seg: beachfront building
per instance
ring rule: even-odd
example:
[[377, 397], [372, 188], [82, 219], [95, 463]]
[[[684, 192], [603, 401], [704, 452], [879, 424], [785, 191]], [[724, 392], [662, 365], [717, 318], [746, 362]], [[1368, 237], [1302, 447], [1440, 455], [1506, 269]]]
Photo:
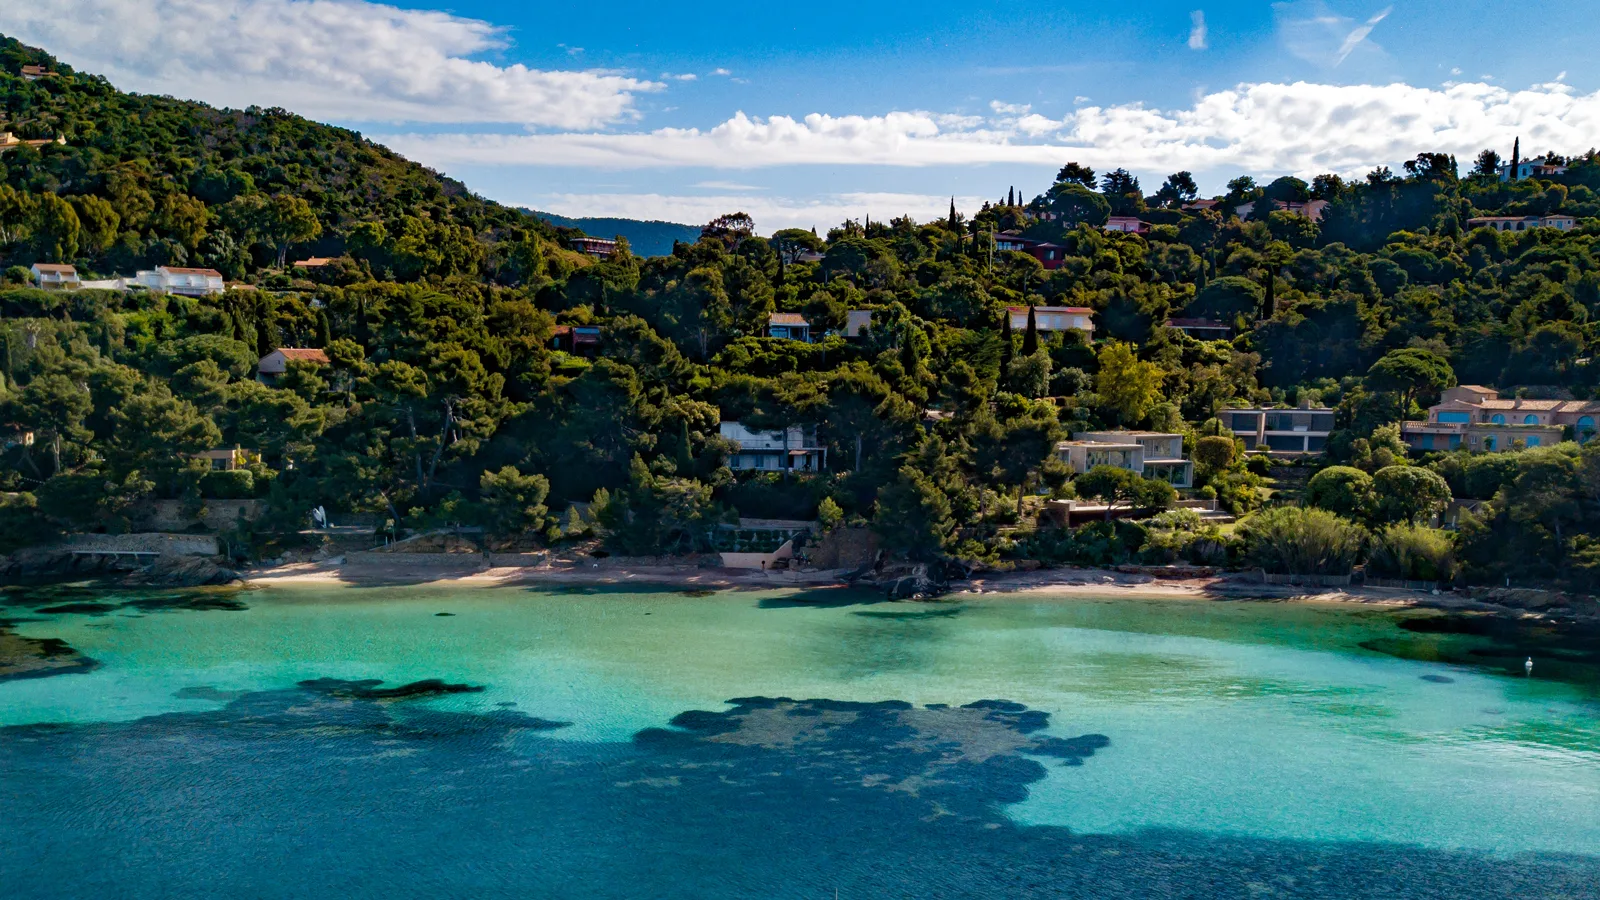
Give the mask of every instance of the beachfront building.
[[1580, 442], [1586, 442], [1600, 432], [1600, 401], [1586, 401], [1516, 398], [1501, 398], [1495, 389], [1476, 385], [1461, 385], [1444, 391], [1438, 404], [1430, 407], [1427, 421], [1402, 423], [1402, 436], [1408, 445], [1419, 450], [1450, 450], [1465, 449], [1475, 452], [1503, 451], [1519, 447], [1545, 446], [1560, 442], [1569, 434]]
[[1183, 436], [1178, 434], [1141, 431], [1111, 430], [1075, 433], [1072, 440], [1059, 442], [1056, 448], [1056, 456], [1077, 474], [1082, 474], [1099, 465], [1107, 465], [1132, 471], [1145, 477], [1165, 481], [1180, 489], [1193, 487], [1193, 464], [1183, 456]]
[[1225, 409], [1218, 414], [1224, 425], [1242, 439], [1247, 450], [1267, 451], [1275, 455], [1293, 456], [1325, 453], [1327, 439], [1333, 428], [1334, 412], [1329, 408], [1303, 406], [1299, 408], [1259, 408]]
[[[1039, 306], [1031, 308], [1034, 314], [1036, 327], [1040, 333], [1057, 332], [1076, 330], [1092, 336], [1094, 329], [1092, 320], [1093, 310], [1088, 308], [1072, 307], [1055, 307]], [[1023, 332], [1027, 326], [1030, 307], [1022, 306], [1010, 306], [1007, 311], [1012, 330], [1017, 333]]]
[[36, 263], [31, 266], [30, 271], [37, 286], [42, 289], [75, 290], [83, 285], [74, 266], [62, 264]]
[[819, 472], [826, 468], [826, 448], [819, 443], [815, 426], [792, 425], [785, 428], [768, 431], [760, 431], [749, 428], [738, 422], [723, 421], [719, 426], [720, 436], [735, 443], [738, 448], [729, 455], [728, 466], [734, 471]]

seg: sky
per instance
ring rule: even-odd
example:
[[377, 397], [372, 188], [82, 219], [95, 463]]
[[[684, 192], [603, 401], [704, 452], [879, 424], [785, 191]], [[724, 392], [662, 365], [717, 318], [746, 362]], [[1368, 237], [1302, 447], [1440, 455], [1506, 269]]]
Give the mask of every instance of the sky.
[[76, 68], [105, 75], [120, 88], [235, 106], [277, 106], [358, 131], [501, 202], [575, 216], [624, 216], [698, 224], [735, 209], [751, 213], [763, 234], [788, 226], [828, 228], [846, 218], [941, 217], [952, 199], [967, 213], [1014, 188], [1032, 198], [1067, 161], [1132, 171], [1151, 194], [1172, 171], [1191, 170], [1205, 194], [1220, 193], [1231, 177], [1363, 173], [1428, 151], [1455, 153], [1464, 168], [1486, 146], [1508, 155], [1518, 135], [1526, 153], [1578, 153], [1600, 144], [1600, 21], [1590, 0], [1508, 4], [1500, 0], [1294, 0], [1287, 2], [996, 3], [983, 0], [837, 3], [485, 2], [379, 4], [362, 0], [31, 0], [0, 4], [0, 32], [42, 47]]

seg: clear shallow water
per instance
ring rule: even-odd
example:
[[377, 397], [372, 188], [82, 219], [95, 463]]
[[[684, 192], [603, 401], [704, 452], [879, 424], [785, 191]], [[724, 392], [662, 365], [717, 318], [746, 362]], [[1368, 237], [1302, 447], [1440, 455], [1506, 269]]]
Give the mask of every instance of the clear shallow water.
[[[1403, 632], [1387, 612], [1280, 604], [988, 598], [941, 604], [797, 604], [782, 594], [540, 593], [519, 589], [290, 589], [250, 592], [247, 610], [43, 615], [17, 626], [23, 636], [61, 638], [101, 664], [89, 673], [0, 683], [0, 871], [22, 872], [22, 896], [249, 894], [256, 896], [480, 895], [649, 897], [840, 896], [1600, 896], [1600, 711], [1591, 688], [1396, 658], [1361, 647], [1446, 640]], [[429, 678], [484, 687], [481, 692], [400, 700], [378, 699], [346, 682], [375, 678], [387, 687]], [[758, 697], [827, 701], [815, 704], [725, 701]], [[1001, 698], [1014, 706], [959, 707]]]

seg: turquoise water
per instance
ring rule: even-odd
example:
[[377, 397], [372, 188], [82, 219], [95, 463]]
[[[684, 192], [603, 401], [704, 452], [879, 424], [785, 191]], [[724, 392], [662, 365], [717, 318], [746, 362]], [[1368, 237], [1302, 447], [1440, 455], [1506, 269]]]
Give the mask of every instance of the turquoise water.
[[[1600, 866], [1600, 710], [1593, 687], [1392, 656], [1363, 648], [1401, 643], [1423, 657], [1448, 640], [1400, 629], [1397, 615], [1360, 608], [1229, 602], [987, 597], [921, 605], [856, 602], [849, 595], [721, 594], [696, 598], [671, 591], [542, 593], [521, 589], [405, 588], [268, 589], [243, 595], [248, 609], [36, 614], [18, 594], [10, 613], [24, 637], [59, 637], [100, 664], [86, 673], [0, 683], [0, 794], [14, 827], [0, 826], [0, 863], [26, 863], [25, 896], [247, 893], [255, 895], [828, 896], [1240, 896], [1592, 896]], [[483, 690], [395, 700], [349, 682], [376, 680], [388, 688], [428, 678]]]

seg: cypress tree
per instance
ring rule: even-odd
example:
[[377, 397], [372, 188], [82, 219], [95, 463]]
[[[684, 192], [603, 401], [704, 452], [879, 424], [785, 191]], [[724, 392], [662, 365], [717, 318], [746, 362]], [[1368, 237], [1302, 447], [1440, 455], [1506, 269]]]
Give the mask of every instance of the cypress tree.
[[959, 225], [958, 218], [953, 196], [951, 196], [948, 225], [949, 230], [955, 233], [959, 234]]
[[676, 474], [680, 477], [692, 477], [694, 464], [689, 430], [686, 420], [681, 420], [678, 441], [677, 456], [675, 463], [677, 470]]
[[1508, 181], [1518, 181], [1520, 160], [1520, 137], [1517, 137], [1514, 142], [1514, 147]]
[[329, 320], [324, 310], [318, 309], [316, 315], [316, 338], [318, 347], [324, 349], [332, 342]]
[[1015, 205], [1015, 188], [1013, 187], [1008, 190], [1007, 206], [1010, 207]]
[[1002, 378], [1009, 368], [1014, 352], [1014, 340], [1010, 309], [1006, 308], [1002, 314], [1001, 341], [1002, 339], [1000, 367]]
[[1028, 316], [1025, 334], [1023, 339], [1022, 352], [1023, 356], [1032, 356], [1039, 351], [1039, 341], [1036, 318], [1035, 308], [1030, 305], [1028, 311]]

